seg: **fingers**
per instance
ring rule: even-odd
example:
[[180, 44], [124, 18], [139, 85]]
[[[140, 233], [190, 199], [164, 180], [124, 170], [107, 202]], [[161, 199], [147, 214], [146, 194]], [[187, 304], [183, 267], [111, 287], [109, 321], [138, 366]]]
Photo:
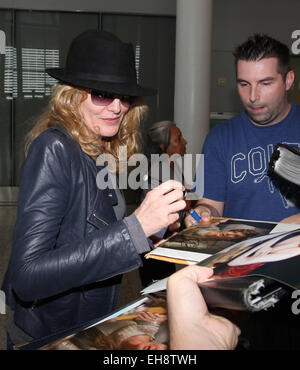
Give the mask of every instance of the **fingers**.
[[[236, 325], [232, 323], [232, 324], [234, 328], [233, 327], [234, 333], [235, 333], [237, 337], [241, 334], [241, 332], [240, 328]], [[237, 344], [237, 343], [238, 342], [234, 343]]]
[[205, 281], [210, 278], [213, 274], [213, 269], [208, 267], [200, 266], [192, 265], [194, 266], [189, 266], [178, 271], [175, 274], [171, 275], [170, 279], [174, 279], [174, 280], [178, 279], [187, 278], [191, 280], [196, 283], [200, 283]]
[[184, 219], [184, 223], [186, 227], [188, 227], [196, 225], [198, 222], [190, 215], [189, 215]]
[[[169, 213], [174, 213], [178, 212], [186, 207], [186, 203], [183, 199], [183, 195], [184, 187], [180, 182], [174, 180], [170, 180], [163, 183], [158, 187], [153, 190], [152, 197], [159, 197], [161, 201], [161, 205], [165, 204], [166, 206], [169, 205]], [[178, 220], [176, 218], [174, 221]]]
[[209, 222], [211, 217], [211, 211], [208, 207], [204, 206], [199, 206], [195, 208], [195, 210], [201, 218], [202, 221], [205, 222]]
[[178, 229], [181, 225], [179, 221], [176, 221], [176, 222], [170, 225], [169, 224], [168, 231], [171, 232], [172, 232]]
[[137, 317], [138, 319], [146, 321], [157, 321], [158, 314], [149, 312], [150, 311], [146, 311], [139, 313], [139, 315]]
[[170, 328], [170, 343], [171, 349], [234, 349], [237, 345], [240, 329], [226, 318], [211, 314], [208, 310], [206, 303], [197, 284], [204, 281], [212, 276], [213, 270], [209, 268], [193, 265], [182, 269], [169, 277], [167, 285], [169, 326]]
[[[201, 221], [206, 222], [210, 222], [211, 218], [211, 210], [208, 208], [204, 206], [199, 206], [194, 209], [201, 218]], [[188, 227], [189, 227], [197, 224], [198, 222], [190, 215], [189, 215], [185, 218], [184, 222], [187, 228]]]
[[135, 212], [135, 214], [143, 229], [147, 237], [153, 234], [177, 221], [179, 217], [178, 212], [185, 208], [186, 204], [183, 198], [183, 193], [184, 187], [180, 182], [173, 180], [169, 180], [148, 193], [140, 206]]
[[211, 217], [211, 212], [208, 208], [204, 207], [201, 207], [197, 212], [200, 216], [203, 222], [209, 222]]
[[210, 278], [213, 274], [213, 269], [206, 267], [193, 265], [182, 269], [173, 274], [168, 278], [167, 287], [167, 291], [171, 292], [173, 291], [177, 291], [177, 289], [181, 289], [181, 294], [186, 296], [184, 297], [192, 302], [197, 305], [198, 314], [202, 316], [206, 315], [208, 311], [206, 304], [199, 288], [198, 284], [205, 281]]
[[173, 190], [179, 190], [183, 192], [185, 188], [184, 187], [181, 183], [175, 180], [169, 180], [165, 182], [164, 182], [154, 189], [153, 188], [153, 192], [157, 192], [157, 194], [162, 195], [170, 192]]
[[173, 201], [175, 202], [170, 202], [167, 200], [163, 201], [167, 204], [165, 205], [168, 205], [169, 213], [174, 214], [176, 214], [176, 218], [173, 222], [177, 221], [179, 219], [179, 215], [178, 212], [185, 208], [185, 202], [182, 198], [181, 200]]
[[[156, 198], [158, 195], [159, 197], [161, 206], [166, 205], [164, 206], [169, 206], [169, 211], [170, 213], [174, 213], [179, 211], [185, 208], [186, 206], [185, 200], [183, 200], [183, 190], [181, 189], [176, 188], [171, 190], [167, 190], [165, 189], [170, 189], [169, 187], [167, 188], [162, 188], [159, 193], [155, 193], [151, 195]], [[165, 193], [161, 193], [161, 191], [166, 191]]]
[[213, 274], [213, 269], [208, 267], [200, 266], [190, 266], [191, 268], [190, 270], [185, 272], [185, 274], [187, 274], [192, 280], [194, 277], [194, 281], [199, 282], [197, 283], [203, 282], [210, 278]]
[[[187, 205], [183, 199], [183, 191], [184, 187], [180, 183], [173, 180], [169, 181], [164, 183], [159, 186], [148, 193], [144, 201], [145, 202], [156, 204], [154, 203], [158, 201], [157, 206], [160, 207], [172, 204], [174, 204], [170, 212], [176, 212], [184, 208]], [[177, 204], [176, 203], [178, 201], [182, 201]]]
[[209, 313], [208, 316], [210, 321], [210, 325], [214, 328], [214, 333], [218, 342], [218, 349], [232, 350], [235, 349], [238, 343], [238, 337], [240, 336], [241, 332], [240, 328], [235, 324], [228, 319], [222, 316]]

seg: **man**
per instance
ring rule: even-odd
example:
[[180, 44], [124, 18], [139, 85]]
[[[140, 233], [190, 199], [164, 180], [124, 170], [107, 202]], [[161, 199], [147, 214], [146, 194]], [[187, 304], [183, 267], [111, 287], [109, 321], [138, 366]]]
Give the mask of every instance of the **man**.
[[[224, 123], [219, 125], [210, 132], [206, 139], [203, 150], [204, 156], [204, 197], [197, 202], [196, 210], [205, 222], [212, 216], [218, 216], [271, 221], [277, 222], [300, 211], [292, 204], [276, 189], [267, 175], [268, 165], [273, 150], [278, 142], [288, 143], [300, 147], [300, 107], [289, 102], [286, 96], [294, 81], [294, 73], [289, 66], [289, 50], [287, 46], [272, 38], [265, 35], [254, 35], [241, 45], [237, 47], [234, 54], [236, 67], [237, 86], [240, 98], [245, 109], [243, 113]], [[190, 215], [185, 221], [188, 226], [194, 223]]]
[[[289, 50], [287, 46], [269, 36], [256, 34], [237, 47], [234, 53], [235, 61], [238, 93], [245, 109], [243, 113], [216, 127], [209, 133], [203, 146], [204, 160], [204, 196], [197, 203], [195, 210], [205, 222], [212, 216], [220, 216], [255, 220], [297, 222], [299, 210], [285, 198], [273, 184], [267, 175], [269, 161], [276, 144], [280, 142], [300, 147], [300, 107], [288, 101], [287, 94], [294, 81], [294, 73], [289, 66]], [[250, 344], [250, 349], [300, 349], [300, 319], [290, 313], [291, 302], [286, 299], [267, 311], [257, 312], [243, 318], [241, 328]], [[185, 220], [187, 227], [195, 222], [189, 215]]]

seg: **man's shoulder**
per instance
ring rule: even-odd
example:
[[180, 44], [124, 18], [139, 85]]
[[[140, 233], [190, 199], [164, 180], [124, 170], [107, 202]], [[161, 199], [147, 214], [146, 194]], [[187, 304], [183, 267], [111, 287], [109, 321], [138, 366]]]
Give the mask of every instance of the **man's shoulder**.
[[298, 116], [299, 118], [300, 116], [300, 104], [297, 104], [293, 103], [294, 110], [294, 114]]
[[216, 134], [216, 135], [220, 133], [221, 135], [231, 132], [232, 130], [235, 131], [240, 127], [244, 126], [243, 117], [243, 113], [241, 113], [231, 118], [216, 125], [210, 132], [212, 135]]

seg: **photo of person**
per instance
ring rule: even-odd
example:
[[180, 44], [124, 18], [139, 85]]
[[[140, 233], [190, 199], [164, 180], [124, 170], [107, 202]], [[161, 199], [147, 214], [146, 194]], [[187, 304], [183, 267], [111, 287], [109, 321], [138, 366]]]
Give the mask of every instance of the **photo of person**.
[[262, 239], [256, 238], [251, 243], [243, 242], [229, 248], [213, 256], [203, 263], [205, 266], [214, 268], [214, 277], [225, 277], [244, 276], [254, 271], [270, 262], [278, 262], [300, 256], [300, 230], [296, 230], [290, 232], [272, 235], [272, 233], [269, 238]]
[[218, 219], [213, 219], [209, 224], [201, 222], [195, 226], [187, 228], [172, 237], [160, 246], [169, 248], [180, 249], [195, 251], [195, 250], [199, 251], [209, 249], [209, 253], [214, 254], [236, 243], [252, 238], [267, 234], [274, 228], [276, 224], [242, 220]]
[[61, 339], [41, 348], [43, 350], [164, 350], [168, 349], [169, 337], [165, 295], [160, 294], [158, 297], [152, 296], [147, 298], [147, 301], [135, 308], [125, 313], [96, 325], [69, 336]]

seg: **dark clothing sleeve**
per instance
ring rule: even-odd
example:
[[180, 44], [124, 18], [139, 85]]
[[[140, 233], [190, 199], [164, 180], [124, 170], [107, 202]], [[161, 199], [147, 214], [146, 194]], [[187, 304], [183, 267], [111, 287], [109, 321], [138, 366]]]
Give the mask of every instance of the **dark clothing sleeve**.
[[112, 214], [112, 207], [108, 205], [104, 192], [97, 189], [93, 183], [86, 187], [86, 182], [92, 183], [93, 176], [88, 175], [96, 171], [96, 165], [82, 152], [78, 155], [77, 143], [66, 142], [55, 137], [41, 134], [31, 146], [25, 165], [20, 189], [19, 208], [17, 222], [15, 227], [11, 263], [11, 280], [13, 288], [19, 297], [25, 301], [33, 301], [56, 295], [74, 288], [112, 277], [140, 266], [141, 262], [138, 254], [132, 242], [126, 223], [122, 220], [117, 221]]
[[126, 217], [125, 217], [124, 221], [129, 231], [130, 236], [133, 243], [139, 254], [141, 254], [150, 251], [152, 244], [149, 244], [151, 241], [147, 239], [145, 234], [141, 226], [134, 213], [133, 212], [130, 216]]

